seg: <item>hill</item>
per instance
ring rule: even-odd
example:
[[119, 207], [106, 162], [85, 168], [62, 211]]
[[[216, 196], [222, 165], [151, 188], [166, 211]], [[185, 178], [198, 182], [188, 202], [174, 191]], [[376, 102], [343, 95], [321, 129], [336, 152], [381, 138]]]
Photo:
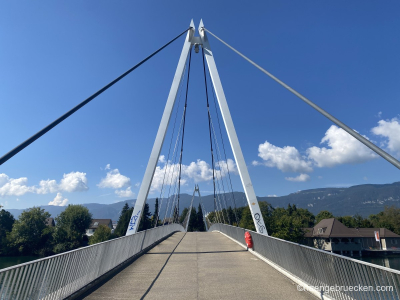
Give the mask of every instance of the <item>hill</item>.
[[[267, 201], [274, 207], [285, 207], [289, 204], [296, 204], [297, 207], [309, 209], [312, 213], [316, 214], [322, 210], [327, 210], [331, 212], [336, 216], [351, 215], [359, 214], [366, 217], [372, 214], [376, 214], [383, 210], [385, 205], [394, 205], [400, 208], [400, 182], [396, 182], [391, 184], [371, 184], [359, 185], [346, 188], [325, 188], [305, 190], [279, 197], [258, 197], [258, 201]], [[93, 214], [93, 218], [109, 218], [116, 222], [125, 203], [132, 207], [135, 203], [135, 199], [131, 199], [111, 204], [103, 204], [93, 203], [83, 204]], [[243, 206], [247, 204], [244, 192], [234, 192], [233, 195], [229, 194], [221, 195], [222, 202], [225, 197], [228, 206], [232, 204], [231, 198], [235, 199], [237, 207]], [[213, 195], [202, 196], [203, 203], [207, 212], [214, 211]], [[45, 205], [41, 207], [50, 213], [54, 217], [61, 213], [66, 207]], [[181, 194], [180, 201], [180, 210], [190, 206], [192, 195], [185, 194]], [[8, 209], [17, 219], [22, 211], [22, 209]], [[165, 213], [167, 200], [164, 198], [160, 215], [163, 219]], [[150, 211], [154, 211], [155, 198], [149, 198], [148, 201], [150, 207]], [[198, 196], [194, 198], [194, 206], [197, 207], [199, 202]]]

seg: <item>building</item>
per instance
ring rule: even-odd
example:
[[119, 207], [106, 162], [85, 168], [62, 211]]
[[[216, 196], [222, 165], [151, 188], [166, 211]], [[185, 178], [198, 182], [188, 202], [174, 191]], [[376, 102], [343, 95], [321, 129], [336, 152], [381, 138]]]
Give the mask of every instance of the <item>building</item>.
[[111, 219], [92, 219], [92, 222], [90, 226], [86, 231], [86, 235], [88, 236], [92, 236], [99, 225], [103, 225], [108, 226], [113, 232], [113, 224]]
[[[344, 225], [335, 218], [321, 220], [314, 228], [305, 228], [305, 238], [304, 243], [309, 246], [339, 254], [356, 255], [362, 255], [362, 251], [375, 251], [380, 250], [393, 251], [400, 250], [400, 236], [385, 228], [349, 228]], [[376, 235], [380, 239], [377, 241]]]
[[56, 226], [55, 225], [55, 223], [54, 218], [46, 218], [45, 222], [47, 226], [52, 227]]

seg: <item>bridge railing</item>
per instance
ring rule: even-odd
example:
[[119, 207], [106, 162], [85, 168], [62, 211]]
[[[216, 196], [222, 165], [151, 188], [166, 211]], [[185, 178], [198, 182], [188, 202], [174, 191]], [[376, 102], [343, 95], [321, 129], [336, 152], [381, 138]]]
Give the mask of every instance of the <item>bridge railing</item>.
[[140, 253], [148, 247], [175, 232], [185, 230], [180, 224], [171, 224], [130, 235], [63, 253], [0, 270], [0, 299], [63, 299], [73, 294], [90, 283], [127, 260]]
[[254, 246], [253, 250], [271, 264], [302, 282], [311, 287], [316, 287], [315, 291], [322, 292], [330, 296], [335, 299], [400, 299], [400, 271], [372, 264], [310, 247], [276, 238], [259, 234], [255, 232], [223, 224], [213, 224], [208, 231], [218, 231], [223, 233], [245, 246], [244, 235], [245, 231], [249, 231], [252, 237]]

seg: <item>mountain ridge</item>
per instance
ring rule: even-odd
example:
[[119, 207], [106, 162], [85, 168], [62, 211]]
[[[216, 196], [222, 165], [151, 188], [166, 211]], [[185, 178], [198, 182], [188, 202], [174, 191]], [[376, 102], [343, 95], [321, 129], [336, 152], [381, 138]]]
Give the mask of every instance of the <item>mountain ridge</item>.
[[[275, 197], [257, 197], [259, 201], [267, 201], [274, 207], [286, 207], [289, 203], [294, 204], [300, 208], [308, 208], [314, 215], [323, 210], [328, 210], [336, 216], [351, 215], [359, 214], [366, 217], [372, 214], [376, 214], [383, 210], [385, 205], [394, 205], [400, 208], [400, 182], [395, 182], [390, 184], [366, 184], [353, 186], [345, 188], [322, 188], [303, 190], [283, 196]], [[104, 219], [105, 218], [117, 221], [123, 206], [127, 202], [131, 208], [135, 204], [135, 199], [130, 199], [110, 204], [88, 203], [82, 205], [88, 208], [94, 218]], [[223, 193], [220, 197], [221, 202], [226, 202], [228, 206], [234, 206], [232, 199], [234, 198], [238, 208], [247, 204], [244, 192]], [[213, 195], [202, 196], [203, 204], [207, 212], [214, 211], [214, 206]], [[54, 218], [66, 208], [58, 206], [45, 205], [40, 207], [48, 211]], [[185, 207], [189, 207], [191, 202], [192, 196], [188, 194], [180, 194], [180, 212]], [[24, 209], [6, 209], [16, 217], [17, 219]], [[164, 219], [165, 213], [165, 209], [167, 201], [164, 198], [161, 210], [160, 218]], [[150, 207], [150, 211], [154, 211], [155, 198], [149, 198], [147, 201]], [[192, 204], [197, 207], [199, 203], [199, 198], [195, 197]]]

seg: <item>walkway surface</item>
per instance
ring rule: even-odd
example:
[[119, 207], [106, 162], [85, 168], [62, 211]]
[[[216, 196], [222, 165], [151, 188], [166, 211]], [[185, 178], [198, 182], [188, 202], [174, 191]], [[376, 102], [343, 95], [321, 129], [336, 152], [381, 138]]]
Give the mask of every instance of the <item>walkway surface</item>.
[[309, 293], [297, 291], [296, 284], [261, 260], [257, 258], [233, 241], [218, 232], [202, 232], [186, 233], [176, 233], [143, 255], [84, 299], [206, 299], [300, 299], [318, 299]]

